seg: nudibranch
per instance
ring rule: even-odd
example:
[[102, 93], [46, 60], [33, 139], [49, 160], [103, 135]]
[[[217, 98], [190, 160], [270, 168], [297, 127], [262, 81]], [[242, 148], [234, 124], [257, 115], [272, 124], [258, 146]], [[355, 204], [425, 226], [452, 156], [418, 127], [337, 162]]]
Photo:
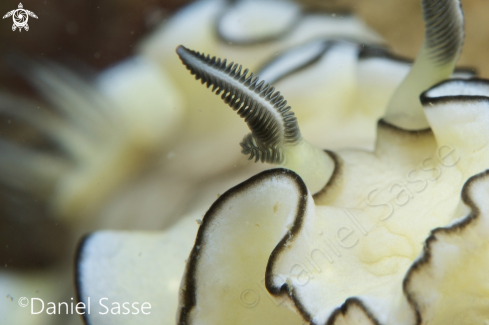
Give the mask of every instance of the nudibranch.
[[[3, 136], [0, 145], [1, 182], [9, 186], [46, 200], [54, 215], [71, 219], [94, 219], [101, 227], [120, 228], [144, 228], [161, 227], [171, 223], [171, 215], [181, 211], [180, 206], [190, 205], [188, 198], [197, 196], [198, 188], [209, 179], [250, 166], [233, 147], [244, 126], [229, 112], [222, 113], [215, 97], [203, 98], [200, 87], [182, 78], [182, 68], [178, 63], [173, 50], [179, 42], [183, 41], [195, 47], [215, 52], [221, 48], [223, 55], [240, 55], [246, 64], [259, 65], [266, 60], [271, 62], [265, 69], [286, 73], [286, 64], [269, 60], [279, 52], [318, 37], [328, 40], [339, 37], [355, 40], [355, 52], [360, 48], [360, 41], [370, 44], [380, 44], [381, 38], [353, 16], [334, 17], [307, 12], [298, 4], [288, 1], [245, 1], [203, 0], [186, 7], [159, 30], [142, 42], [137, 54], [104, 71], [91, 83], [62, 67], [52, 64], [23, 64], [26, 77], [46, 101], [40, 103], [6, 94], [0, 96], [1, 109], [8, 116], [37, 130], [60, 150], [54, 154], [48, 150], [37, 150], [9, 141]], [[312, 111], [302, 117], [305, 122], [312, 119], [320, 107], [311, 105]], [[326, 58], [330, 67], [343, 59], [337, 56]], [[145, 211], [138, 222], [132, 218], [132, 211]], [[252, 30], [245, 26], [260, 20]], [[167, 214], [161, 215], [160, 211], [163, 206]], [[221, 192], [229, 187], [225, 186], [217, 190]], [[309, 129], [306, 124], [303, 128], [307, 133]], [[158, 195], [167, 197], [163, 202]], [[326, 68], [325, 73], [334, 74]], [[249, 173], [238, 181], [249, 177]], [[215, 156], [222, 157], [217, 162]]]
[[[276, 164], [282, 167], [265, 171], [234, 187], [219, 197], [206, 213], [200, 225], [192, 224], [193, 215], [186, 216], [174, 228], [159, 234], [100, 232], [90, 235], [81, 243], [77, 263], [77, 284], [80, 302], [107, 296], [112, 301], [152, 301], [154, 314], [116, 318], [119, 324], [154, 324], [175, 322], [165, 313], [176, 305], [174, 294], [182, 267], [175, 264], [193, 244], [180, 287], [177, 324], [396, 324], [484, 324], [489, 318], [489, 248], [488, 163], [489, 81], [480, 79], [450, 79], [463, 44], [463, 16], [459, 0], [422, 0], [426, 28], [425, 42], [413, 66], [384, 109], [384, 118], [379, 121], [374, 152], [354, 149], [333, 152], [316, 149], [301, 136], [296, 119], [280, 94], [236, 64], [180, 47], [176, 50], [182, 61], [194, 75], [215, 92], [244, 119], [251, 131], [242, 141], [242, 152], [255, 159]], [[88, 324], [109, 324], [111, 318], [100, 316], [97, 309], [84, 317]], [[187, 240], [197, 230], [195, 242]]]

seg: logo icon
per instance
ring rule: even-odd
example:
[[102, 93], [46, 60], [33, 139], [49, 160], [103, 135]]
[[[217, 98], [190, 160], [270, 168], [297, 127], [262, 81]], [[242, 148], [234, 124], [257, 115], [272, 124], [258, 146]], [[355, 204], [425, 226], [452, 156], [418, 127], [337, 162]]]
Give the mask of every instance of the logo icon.
[[31, 11], [23, 9], [23, 5], [19, 2], [18, 8], [9, 12], [3, 16], [3, 19], [7, 18], [11, 16], [13, 17], [13, 20], [12, 31], [16, 31], [17, 27], [20, 33], [23, 27], [27, 32], [29, 29], [29, 27], [27, 23], [28, 21], [28, 16], [30, 16], [37, 19], [39, 17], [36, 15]]

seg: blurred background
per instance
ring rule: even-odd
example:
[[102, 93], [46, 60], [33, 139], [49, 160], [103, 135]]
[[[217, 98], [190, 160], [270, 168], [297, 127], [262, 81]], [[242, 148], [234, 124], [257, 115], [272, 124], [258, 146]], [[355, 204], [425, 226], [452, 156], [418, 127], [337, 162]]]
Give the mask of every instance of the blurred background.
[[[74, 57], [94, 69], [102, 69], [132, 54], [137, 41], [167, 19], [174, 11], [192, 1], [190, 0], [161, 0], [119, 1], [46, 0], [42, 1], [25, 1], [23, 5], [44, 18], [42, 22], [33, 20], [31, 25], [36, 27], [26, 33], [13, 33], [9, 26], [10, 19], [2, 20], [4, 27], [0, 31], [0, 50], [3, 55], [14, 50], [33, 56], [40, 56], [55, 60], [60, 59], [65, 60], [67, 55]], [[415, 56], [423, 38], [423, 29], [420, 0], [298, 0], [311, 8], [321, 7], [332, 11], [339, 10], [347, 10], [355, 12], [370, 26], [384, 37], [395, 52], [410, 57]], [[463, 0], [462, 4], [466, 20], [466, 41], [459, 64], [476, 66], [483, 77], [489, 75], [489, 68], [485, 62], [485, 55], [489, 49], [489, 27], [485, 20], [489, 2], [482, 0]], [[4, 84], [12, 85], [12, 73], [3, 64], [0, 68], [0, 81]], [[18, 7], [17, 1], [3, 1], [0, 5], [1, 12], [5, 13]]]
[[[192, 1], [188, 0], [99, 0], [27, 0], [22, 2], [24, 8], [34, 12], [40, 19], [29, 18], [30, 31], [12, 32], [12, 18], [0, 20], [0, 89], [2, 93], [36, 99], [40, 99], [40, 95], [27, 81], [17, 58], [21, 57], [27, 60], [49, 60], [66, 66], [88, 79], [134, 54], [138, 43], [170, 18], [172, 14]], [[98, 229], [97, 224], [79, 227], [61, 218], [54, 218], [44, 198], [0, 183], [0, 267], [2, 271], [0, 277], [0, 300], [17, 304], [10, 291], [16, 280], [27, 284], [34, 283], [37, 274], [45, 275], [46, 289], [55, 282], [71, 282], [73, 271], [71, 261], [75, 254], [76, 243], [84, 233]], [[363, 19], [365, 23], [380, 34], [395, 54], [414, 59], [423, 40], [424, 31], [419, 0], [298, 0], [307, 9], [313, 11], [321, 9], [333, 13], [353, 12]], [[459, 65], [475, 68], [481, 77], [489, 77], [489, 65], [486, 58], [489, 51], [489, 24], [487, 20], [489, 2], [482, 0], [462, 0], [466, 23], [466, 39]], [[12, 139], [18, 144], [28, 144], [41, 149], [52, 150], [50, 144], [0, 109], [0, 137]], [[18, 7], [18, 1], [6, 0], [0, 3], [0, 11], [2, 15]], [[66, 288], [66, 297], [73, 296], [73, 292]], [[49, 273], [54, 269], [60, 269], [56, 276]], [[58, 324], [67, 324], [67, 319], [60, 319]], [[76, 316], [69, 321], [75, 323], [80, 321]], [[173, 211], [182, 212], [175, 207]], [[20, 273], [24, 278], [17, 278]]]

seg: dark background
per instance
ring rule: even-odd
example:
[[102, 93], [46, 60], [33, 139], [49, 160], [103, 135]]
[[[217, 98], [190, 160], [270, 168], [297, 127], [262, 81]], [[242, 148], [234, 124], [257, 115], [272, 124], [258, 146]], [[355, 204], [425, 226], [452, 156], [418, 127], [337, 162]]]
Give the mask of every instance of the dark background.
[[[135, 45], [139, 39], [165, 20], [173, 11], [191, 1], [187, 0], [108, 0], [104, 1], [90, 0], [27, 0], [22, 2], [24, 8], [34, 12], [40, 19], [29, 17], [29, 31], [12, 32], [12, 17], [2, 19], [0, 23], [0, 56], [16, 51], [32, 57], [42, 57], [54, 60], [64, 60], [71, 57], [76, 59], [95, 69], [101, 69], [132, 54]], [[0, 2], [0, 10], [1, 16], [13, 9], [17, 9], [19, 0], [5, 0]], [[0, 67], [0, 82], [4, 84], [12, 72], [3, 63]]]

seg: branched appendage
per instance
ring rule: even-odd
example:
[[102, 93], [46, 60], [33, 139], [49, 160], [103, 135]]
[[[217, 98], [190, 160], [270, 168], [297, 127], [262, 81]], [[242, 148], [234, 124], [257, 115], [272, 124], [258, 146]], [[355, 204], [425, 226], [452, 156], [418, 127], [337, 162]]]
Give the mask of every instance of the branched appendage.
[[312, 193], [318, 191], [326, 184], [334, 169], [334, 164], [331, 158], [323, 151], [312, 146], [302, 138], [297, 120], [286, 101], [275, 88], [256, 77], [246, 69], [242, 71], [242, 66], [232, 62], [228, 64], [226, 60], [221, 59], [190, 50], [180, 45], [177, 49], [177, 53], [185, 66], [199, 80], [219, 96], [246, 122], [251, 132], [243, 138], [241, 143], [242, 153], [257, 161], [280, 165], [295, 171], [304, 179]]
[[414, 130], [427, 128], [429, 126], [419, 99], [421, 93], [435, 84], [450, 77], [454, 69], [462, 48], [464, 39], [464, 23], [463, 14], [459, 0], [422, 0], [423, 16], [425, 23], [425, 40], [411, 71], [396, 91], [390, 101], [384, 119], [388, 122], [402, 128]]
[[221, 99], [244, 119], [251, 131], [243, 140], [241, 144], [244, 153], [257, 161], [272, 163], [283, 163], [284, 157], [282, 150], [282, 145], [296, 145], [301, 138], [297, 120], [283, 96], [271, 86], [253, 75], [253, 73], [248, 74], [248, 68], [242, 72], [242, 66], [213, 57], [207, 56], [181, 46], [176, 49], [182, 61], [195, 77], [209, 88], [218, 95], [222, 94]]
[[254, 159], [255, 162], [262, 161], [260, 162], [275, 163], [284, 163], [284, 158], [283, 151], [280, 147], [274, 146], [266, 147], [259, 144], [251, 132], [245, 136], [240, 144], [242, 148], [241, 152], [245, 155], [249, 156], [249, 160]]

